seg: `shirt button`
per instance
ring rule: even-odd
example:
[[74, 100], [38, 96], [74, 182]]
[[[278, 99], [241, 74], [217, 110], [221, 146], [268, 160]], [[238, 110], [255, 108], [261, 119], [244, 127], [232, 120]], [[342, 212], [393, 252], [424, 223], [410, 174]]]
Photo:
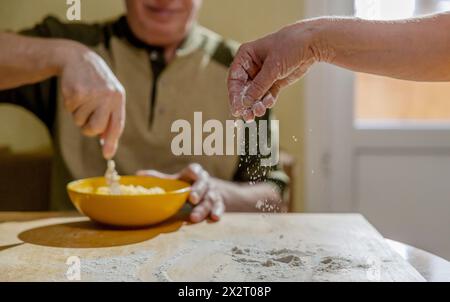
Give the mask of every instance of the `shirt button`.
[[158, 59], [158, 53], [156, 51], [152, 51], [150, 55], [150, 60], [153, 61], [157, 61]]

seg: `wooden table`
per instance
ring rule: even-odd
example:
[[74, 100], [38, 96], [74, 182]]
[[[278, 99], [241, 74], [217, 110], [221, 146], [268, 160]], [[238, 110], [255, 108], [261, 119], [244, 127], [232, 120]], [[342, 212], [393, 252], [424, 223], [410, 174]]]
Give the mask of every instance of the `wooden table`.
[[228, 214], [218, 223], [205, 222], [194, 225], [187, 223], [182, 214], [160, 225], [138, 230], [113, 229], [95, 224], [74, 213], [0, 213], [0, 281], [69, 281], [78, 275], [73, 273], [79, 270], [81, 281], [426, 281], [416, 269], [391, 248], [388, 244], [362, 216], [350, 214]]
[[416, 248], [412, 246], [388, 239], [386, 239], [389, 246], [399, 254], [403, 258], [407, 261], [429, 282], [450, 282], [450, 262], [440, 257], [426, 251]]

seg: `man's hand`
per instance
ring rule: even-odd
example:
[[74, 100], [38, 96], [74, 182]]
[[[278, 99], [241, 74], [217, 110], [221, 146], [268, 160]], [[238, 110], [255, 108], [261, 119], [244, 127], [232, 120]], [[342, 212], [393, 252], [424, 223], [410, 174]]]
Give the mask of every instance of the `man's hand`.
[[153, 170], [148, 170], [140, 171], [136, 174], [144, 176], [151, 176], [159, 178], [174, 179], [182, 180], [192, 184], [191, 192], [189, 198], [189, 202], [195, 206], [190, 215], [190, 220], [195, 223], [201, 222], [209, 217], [214, 221], [219, 221], [225, 210], [224, 201], [222, 195], [216, 188], [209, 174], [198, 164], [192, 164], [175, 175], [169, 175]]
[[84, 135], [92, 137], [99, 136], [104, 141], [103, 148], [103, 156], [107, 159], [112, 158], [116, 152], [119, 139], [124, 129], [125, 117], [125, 90], [102, 58], [85, 47], [77, 46], [72, 49], [66, 59], [61, 72], [61, 84], [65, 107], [73, 116], [76, 125], [81, 128]]
[[264, 115], [267, 109], [273, 107], [281, 89], [292, 84], [302, 77], [318, 57], [323, 57], [324, 54], [314, 53], [313, 42], [313, 36], [307, 24], [302, 22], [286, 27], [279, 31], [256, 41], [244, 44], [240, 48], [231, 66], [228, 79], [229, 97], [232, 113], [236, 117], [241, 116], [247, 121], [253, 120], [255, 116], [259, 117]]
[[85, 135], [92, 136], [99, 136], [104, 141], [103, 148], [103, 154], [106, 159], [113, 157], [116, 151], [119, 138], [124, 128], [125, 114], [125, 90], [102, 58], [85, 46], [77, 42], [63, 39], [52, 39], [28, 37], [9, 33], [0, 33], [0, 89], [11, 89], [25, 85], [37, 83], [55, 76], [60, 77], [65, 108], [72, 114], [76, 124], [80, 127]]

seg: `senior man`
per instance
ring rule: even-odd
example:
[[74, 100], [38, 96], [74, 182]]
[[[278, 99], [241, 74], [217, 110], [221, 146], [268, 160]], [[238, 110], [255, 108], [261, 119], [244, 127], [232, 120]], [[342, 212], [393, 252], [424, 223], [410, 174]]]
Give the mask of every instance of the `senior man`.
[[[190, 217], [194, 223], [209, 217], [217, 221], [226, 208], [230, 210], [253, 211], [258, 202], [278, 203], [282, 201], [283, 190], [287, 182], [286, 176], [276, 166], [268, 167], [261, 165], [261, 155], [231, 156], [175, 156], [171, 150], [171, 123], [181, 119], [193, 122], [194, 112], [203, 112], [203, 120], [214, 119], [224, 122], [231, 117], [228, 112], [226, 81], [228, 67], [236, 49], [236, 43], [227, 40], [195, 23], [202, 0], [126, 0], [127, 15], [106, 24], [65, 24], [53, 17], [48, 17], [41, 24], [17, 34], [0, 33], [0, 98], [0, 102], [9, 102], [25, 107], [37, 115], [48, 127], [54, 139], [56, 152], [54, 178], [57, 182], [52, 203], [54, 209], [65, 209], [70, 206], [65, 197], [64, 184], [69, 180], [101, 175], [105, 169], [105, 159], [114, 157], [120, 174], [135, 174], [139, 169], [141, 174], [180, 178], [191, 182], [194, 188], [188, 200], [195, 205]], [[98, 136], [105, 141], [102, 154]], [[276, 132], [272, 131], [272, 143], [277, 143]], [[141, 170], [148, 168], [162, 172]], [[270, 118], [268, 113], [263, 118]]]

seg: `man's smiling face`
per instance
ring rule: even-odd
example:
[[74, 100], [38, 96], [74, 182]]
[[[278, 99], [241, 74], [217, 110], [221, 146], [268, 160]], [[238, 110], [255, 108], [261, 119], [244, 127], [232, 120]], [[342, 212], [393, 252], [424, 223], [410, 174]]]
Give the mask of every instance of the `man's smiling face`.
[[185, 38], [196, 19], [203, 0], [126, 0], [127, 14], [128, 22], [134, 34], [141, 40], [149, 44], [163, 47], [178, 44]]

